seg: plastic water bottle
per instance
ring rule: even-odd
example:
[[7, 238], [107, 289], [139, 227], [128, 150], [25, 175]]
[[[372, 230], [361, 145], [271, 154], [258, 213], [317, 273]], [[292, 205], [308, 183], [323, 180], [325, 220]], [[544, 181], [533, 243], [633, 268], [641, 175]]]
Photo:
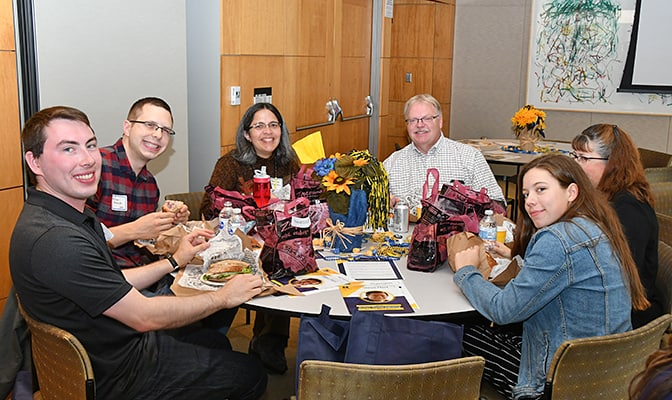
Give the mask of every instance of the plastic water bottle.
[[485, 210], [485, 216], [481, 219], [479, 229], [479, 236], [485, 243], [485, 249], [488, 251], [492, 250], [497, 237], [497, 224], [493, 216], [493, 210]]
[[241, 208], [233, 208], [231, 217], [229, 221], [228, 228], [229, 234], [233, 235], [237, 228], [244, 232], [244, 227], [246, 226], [246, 222], [241, 212]]
[[229, 221], [232, 215], [232, 204], [230, 201], [226, 201], [223, 206], [219, 214], [219, 232], [227, 232], [228, 228]]

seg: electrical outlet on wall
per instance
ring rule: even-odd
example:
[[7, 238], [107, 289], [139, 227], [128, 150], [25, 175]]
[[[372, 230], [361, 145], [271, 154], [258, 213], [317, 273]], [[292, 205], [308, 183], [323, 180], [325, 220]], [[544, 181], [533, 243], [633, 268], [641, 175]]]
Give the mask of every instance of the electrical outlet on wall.
[[233, 105], [240, 105], [241, 103], [241, 90], [239, 86], [231, 86], [230, 89], [230, 104]]

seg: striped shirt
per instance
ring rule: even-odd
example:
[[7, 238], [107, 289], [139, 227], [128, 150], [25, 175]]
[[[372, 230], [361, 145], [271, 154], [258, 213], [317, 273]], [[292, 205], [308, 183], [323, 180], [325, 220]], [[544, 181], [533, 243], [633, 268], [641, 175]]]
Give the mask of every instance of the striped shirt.
[[[439, 187], [454, 180], [462, 181], [466, 185], [477, 191], [485, 187], [490, 198], [504, 202], [504, 196], [488, 164], [480, 151], [468, 145], [441, 136], [427, 154], [421, 153], [412, 143], [390, 155], [383, 163], [388, 173], [390, 190], [391, 195], [398, 197], [406, 201], [413, 212], [419, 206], [422, 198], [422, 187], [426, 180], [427, 168], [435, 168], [439, 170]], [[429, 187], [431, 191], [433, 180], [430, 176]]]

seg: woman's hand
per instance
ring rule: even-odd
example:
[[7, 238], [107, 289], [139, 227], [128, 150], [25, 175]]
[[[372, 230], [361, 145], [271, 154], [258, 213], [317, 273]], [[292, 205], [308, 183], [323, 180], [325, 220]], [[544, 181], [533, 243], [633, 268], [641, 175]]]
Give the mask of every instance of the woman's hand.
[[455, 267], [456, 271], [468, 265], [477, 266], [480, 262], [480, 250], [482, 245], [476, 245], [463, 250], [455, 254]]
[[509, 259], [511, 259], [511, 249], [507, 246], [504, 244], [500, 242], [494, 242], [494, 244], [492, 250], [500, 256]]

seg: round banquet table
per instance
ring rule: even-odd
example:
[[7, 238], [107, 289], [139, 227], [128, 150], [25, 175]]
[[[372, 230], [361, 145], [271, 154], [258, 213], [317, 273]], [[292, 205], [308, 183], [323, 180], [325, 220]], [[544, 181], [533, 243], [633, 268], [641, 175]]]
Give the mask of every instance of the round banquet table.
[[[453, 281], [453, 273], [446, 262], [438, 269], [432, 273], [413, 271], [406, 268], [406, 257], [395, 262], [405, 285], [419, 307], [412, 313], [391, 313], [386, 315], [398, 317], [419, 317], [425, 319], [458, 319], [472, 317], [478, 314]], [[349, 318], [350, 314], [338, 289], [333, 289], [303, 296], [273, 295], [255, 298], [245, 303], [242, 307], [251, 309], [286, 313], [292, 316], [299, 316], [303, 314], [319, 315], [323, 303], [331, 307], [330, 316]], [[327, 267], [338, 270], [336, 261], [317, 259], [319, 268]]]

